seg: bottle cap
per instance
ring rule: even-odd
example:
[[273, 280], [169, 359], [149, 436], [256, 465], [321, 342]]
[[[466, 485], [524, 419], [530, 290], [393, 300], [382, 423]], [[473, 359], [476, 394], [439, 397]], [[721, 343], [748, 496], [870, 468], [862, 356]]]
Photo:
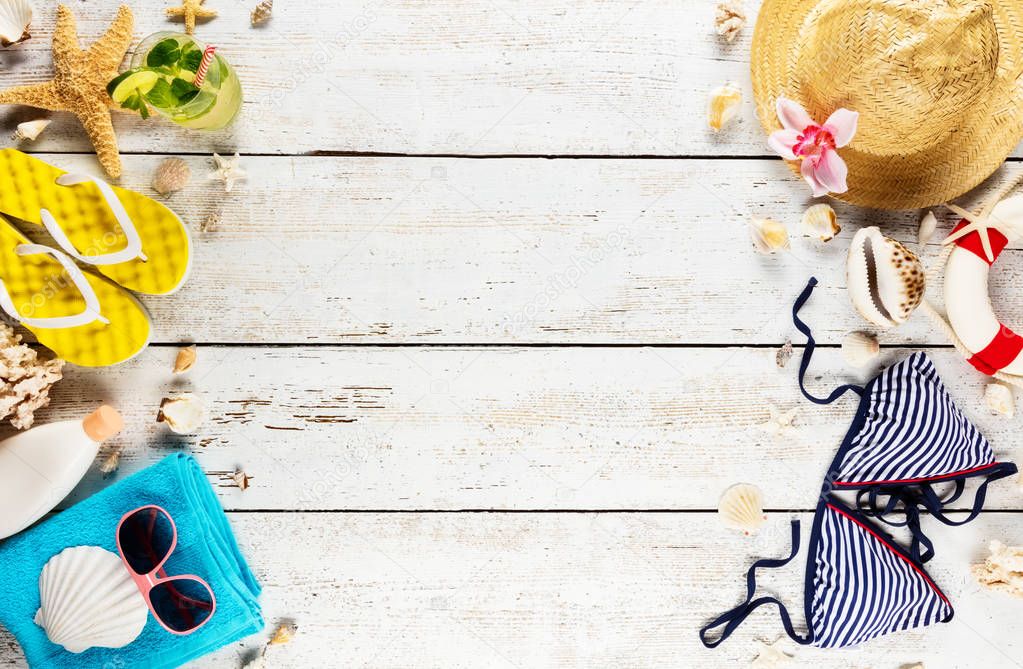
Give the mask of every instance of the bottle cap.
[[95, 442], [102, 442], [116, 435], [123, 429], [124, 423], [122, 416], [116, 409], [107, 405], [103, 405], [83, 419], [83, 428], [87, 436]]

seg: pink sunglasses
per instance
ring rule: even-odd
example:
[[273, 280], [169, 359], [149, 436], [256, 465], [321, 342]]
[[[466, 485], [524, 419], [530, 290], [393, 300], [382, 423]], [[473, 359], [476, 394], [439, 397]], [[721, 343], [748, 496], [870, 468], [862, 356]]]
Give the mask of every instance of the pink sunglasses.
[[196, 631], [211, 619], [216, 608], [216, 599], [210, 586], [202, 579], [194, 575], [167, 576], [163, 567], [175, 549], [177, 540], [176, 525], [168, 512], [157, 505], [147, 505], [126, 513], [118, 524], [116, 538], [118, 551], [123, 562], [155, 618], [164, 629], [173, 634], [186, 635]]

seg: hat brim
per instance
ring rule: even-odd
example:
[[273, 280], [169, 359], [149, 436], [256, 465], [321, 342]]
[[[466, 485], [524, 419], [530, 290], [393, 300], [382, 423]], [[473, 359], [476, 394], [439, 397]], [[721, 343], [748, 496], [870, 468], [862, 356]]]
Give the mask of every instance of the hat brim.
[[[848, 181], [849, 191], [832, 197], [861, 206], [884, 209], [909, 209], [933, 206], [953, 199], [977, 186], [1000, 166], [1023, 137], [1023, 82], [1016, 81], [1020, 71], [1018, 59], [1023, 58], [1023, 2], [994, 2], [992, 6], [1002, 60], [994, 83], [983, 98], [957, 119], [957, 128], [945, 139], [921, 150], [908, 144], [895, 155], [880, 156], [857, 149], [855, 140], [839, 152], [849, 168]], [[751, 70], [754, 98], [760, 122], [768, 134], [782, 127], [776, 116], [776, 101], [780, 96], [803, 102], [794, 72], [798, 57], [793, 36], [798, 34], [805, 20], [821, 0], [764, 0], [754, 30], [751, 57]], [[797, 176], [800, 172], [799, 161], [787, 161]]]

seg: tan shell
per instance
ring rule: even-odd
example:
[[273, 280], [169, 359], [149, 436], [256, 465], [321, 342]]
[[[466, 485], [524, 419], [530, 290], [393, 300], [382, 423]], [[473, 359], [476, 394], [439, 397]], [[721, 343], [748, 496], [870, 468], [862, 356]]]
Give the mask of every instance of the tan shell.
[[822, 203], [809, 207], [803, 215], [802, 222], [807, 231], [816, 236], [823, 242], [827, 242], [834, 238], [841, 231], [841, 227], [837, 224], [837, 216], [833, 208], [827, 204]]
[[251, 13], [250, 19], [253, 26], [259, 25], [269, 20], [272, 16], [273, 0], [264, 0], [258, 3]]
[[763, 512], [762, 493], [756, 485], [741, 483], [732, 486], [725, 491], [719, 502], [718, 515], [727, 526], [751, 534], [756, 532], [766, 519]]
[[159, 165], [154, 175], [152, 186], [155, 191], [165, 196], [183, 189], [188, 183], [191, 177], [191, 171], [185, 160], [178, 158], [168, 158]]
[[858, 369], [865, 367], [878, 357], [880, 349], [878, 340], [867, 332], [849, 332], [843, 339], [841, 350], [844, 360], [852, 367]]
[[715, 132], [719, 132], [731, 120], [737, 115], [742, 98], [741, 89], [735, 83], [727, 83], [712, 90], [708, 102], [708, 125]]
[[174, 366], [172, 370], [174, 374], [178, 374], [186, 372], [194, 366], [197, 358], [197, 350], [194, 344], [179, 350], [175, 360]]
[[854, 237], [849, 251], [847, 265], [847, 285], [850, 298], [855, 308], [867, 320], [880, 328], [890, 328], [905, 322], [921, 302], [925, 289], [925, 273], [919, 258], [900, 243], [883, 235], [877, 227], [867, 227], [858, 231]]
[[0, 45], [8, 47], [30, 38], [29, 27], [32, 19], [33, 9], [28, 0], [0, 0]]
[[772, 219], [762, 218], [751, 218], [749, 225], [751, 238], [756, 251], [763, 254], [771, 254], [779, 250], [789, 248], [789, 238], [787, 230], [784, 224]]

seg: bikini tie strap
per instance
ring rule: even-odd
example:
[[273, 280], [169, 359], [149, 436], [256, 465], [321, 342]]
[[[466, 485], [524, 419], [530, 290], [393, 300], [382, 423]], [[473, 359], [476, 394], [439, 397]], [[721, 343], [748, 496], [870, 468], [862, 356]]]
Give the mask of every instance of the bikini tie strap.
[[986, 497], [987, 486], [993, 482], [1017, 473], [1017, 466], [1009, 461], [997, 465], [986, 477], [977, 489], [971, 511], [963, 520], [953, 520], [946, 515], [942, 507], [955, 501], [961, 494], [960, 485], [966, 485], [961, 479], [957, 480], [957, 493], [944, 500], [937, 495], [930, 484], [925, 484], [921, 487], [922, 491], [922, 503], [935, 518], [946, 525], [953, 526], [965, 525], [975, 519], [983, 508]]
[[810, 329], [799, 317], [798, 313], [809, 298], [818, 282], [816, 278], [811, 278], [793, 305], [792, 316], [795, 327], [808, 338], [800, 362], [798, 378], [800, 389], [803, 395], [812, 402], [819, 404], [830, 404], [848, 391], [852, 391], [861, 396], [865, 393], [865, 388], [854, 384], [842, 385], [834, 389], [828, 397], [824, 399], [818, 398], [810, 394], [806, 389], [804, 383], [804, 378], [816, 345]]
[[[877, 519], [886, 524], [895, 527], [907, 527], [911, 534], [910, 554], [920, 565], [929, 561], [935, 556], [933, 543], [922, 530], [920, 519], [920, 508], [925, 507], [921, 492], [917, 492], [908, 487], [889, 488], [879, 487], [859, 490], [857, 494], [857, 508], [863, 515]], [[882, 507], [878, 501], [878, 495], [887, 495], [888, 499]], [[892, 517], [893, 514], [902, 514], [905, 519], [901, 522]], [[962, 490], [957, 490], [952, 497], [956, 499]], [[865, 503], [863, 497], [868, 497]], [[921, 553], [921, 546], [925, 549]]]
[[[777, 568], [787, 565], [798, 553], [800, 542], [800, 520], [792, 520], [792, 548], [789, 557], [781, 559], [762, 559], [755, 562], [747, 572], [747, 597], [743, 603], [724, 613], [700, 630], [699, 635], [702, 642], [707, 648], [715, 648], [729, 637], [753, 611], [762, 606], [772, 604], [777, 605], [783, 627], [790, 638], [797, 643], [804, 645], [811, 643], [811, 633], [802, 638], [795, 631], [788, 612], [784, 605], [774, 597], [761, 597], [753, 600], [756, 589], [756, 580], [755, 573], [758, 568]], [[719, 638], [713, 641], [708, 641], [708, 633], [721, 625], [725, 625]]]

